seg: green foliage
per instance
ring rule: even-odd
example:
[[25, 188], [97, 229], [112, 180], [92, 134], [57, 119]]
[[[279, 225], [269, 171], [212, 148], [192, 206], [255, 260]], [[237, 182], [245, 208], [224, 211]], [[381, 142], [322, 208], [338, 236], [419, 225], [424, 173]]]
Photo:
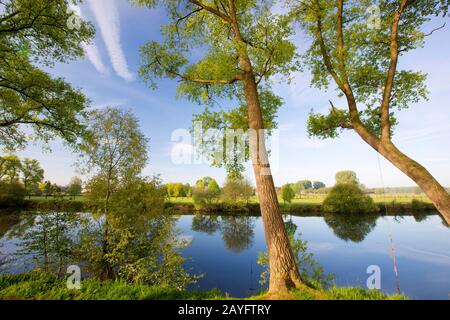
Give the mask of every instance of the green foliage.
[[18, 254], [32, 255], [35, 263], [35, 270], [46, 273], [51, 273], [58, 277], [62, 275], [63, 272], [74, 257], [74, 243], [73, 238], [70, 232], [75, 226], [78, 221], [74, 213], [54, 212], [44, 212], [35, 217], [34, 225], [22, 236], [21, 247]]
[[[227, 110], [213, 111], [211, 106], [206, 106], [202, 113], [193, 115], [193, 123], [202, 123], [202, 128], [205, 133], [197, 143], [201, 153], [208, 159], [213, 166], [226, 168], [228, 175], [234, 179], [243, 179], [242, 174], [244, 170], [244, 163], [250, 159], [247, 113], [247, 108], [246, 104], [242, 104], [238, 107]], [[265, 88], [259, 89], [259, 97], [263, 116], [264, 127], [269, 135], [278, 127], [276, 120], [278, 111], [283, 103], [282, 99]]]
[[[0, 72], [2, 76], [0, 80], [0, 145], [6, 149], [13, 150], [25, 147], [30, 140], [37, 139], [47, 142], [57, 136], [69, 143], [74, 144], [85, 132], [82, 122], [83, 114], [88, 102], [81, 90], [74, 88], [60, 77], [55, 79], [40, 69], [37, 65], [52, 67], [55, 62], [63, 62], [83, 56], [84, 51], [82, 44], [89, 43], [94, 35], [94, 30], [91, 24], [81, 20], [79, 28], [71, 29], [68, 22], [72, 14], [69, 10], [69, 3], [78, 4], [78, 0], [73, 1], [59, 0], [48, 1], [44, 0], [9, 0], [0, 3], [0, 49], [2, 53], [2, 59], [0, 65]], [[32, 130], [24, 130], [25, 125]]]
[[328, 291], [329, 299], [334, 300], [408, 300], [409, 298], [402, 294], [387, 295], [378, 290], [366, 290], [361, 288], [349, 287], [333, 287]]
[[0, 207], [4, 208], [15, 207], [19, 207], [24, 204], [24, 199], [26, 195], [26, 191], [22, 184], [18, 182], [13, 182], [9, 183], [4, 181], [0, 181]]
[[195, 292], [181, 291], [173, 288], [154, 286], [150, 286], [139, 284], [131, 284], [124, 281], [100, 281], [93, 279], [88, 279], [82, 280], [81, 290], [71, 290], [67, 288], [66, 281], [48, 275], [26, 274], [15, 276], [0, 276], [0, 299], [44, 300], [170, 300], [174, 299], [179, 300], [223, 299], [224, 295], [219, 290], [213, 290], [206, 292]]
[[175, 183], [167, 183], [166, 186], [167, 195], [170, 197], [178, 198], [179, 197], [190, 197], [192, 194], [192, 189], [189, 184]]
[[322, 182], [318, 181], [314, 181], [313, 184], [313, 189], [316, 190], [322, 189], [326, 188], [326, 185]]
[[225, 183], [222, 189], [222, 198], [225, 203], [233, 205], [237, 205], [242, 198], [248, 205], [250, 197], [254, 194], [254, 189], [251, 183], [248, 179], [233, 179], [229, 177]]
[[[164, 38], [162, 44], [151, 40], [141, 48], [141, 62], [140, 75], [153, 89], [157, 87], [157, 81], [162, 78], [177, 79], [181, 80], [177, 90], [178, 97], [185, 97], [191, 101], [208, 106], [203, 113], [195, 116], [195, 120], [202, 121], [205, 128], [222, 130], [220, 139], [211, 137], [195, 145], [204, 153], [214, 166], [225, 167], [229, 174], [233, 174], [235, 178], [242, 176], [244, 160], [248, 158], [248, 146], [238, 151], [218, 160], [210, 155], [235, 149], [231, 142], [225, 147], [224, 128], [242, 129], [246, 133], [248, 126], [247, 102], [243, 92], [242, 81], [245, 71], [238, 67], [243, 58], [251, 63], [251, 74], [256, 80], [262, 108], [264, 125], [270, 130], [276, 127], [275, 116], [282, 103], [280, 98], [272, 93], [272, 78], [278, 74], [289, 81], [293, 72], [298, 70], [297, 57], [294, 44], [289, 39], [295, 34], [288, 16], [272, 14], [271, 9], [272, 1], [238, 1], [233, 3], [236, 7], [238, 31], [232, 23], [232, 15], [228, 2], [218, 6], [208, 2], [202, 3], [185, 0], [176, 2], [169, 0], [133, 0], [135, 4], [148, 6], [152, 8], [160, 4], [167, 8], [169, 23], [162, 27]], [[231, 100], [235, 107], [225, 108], [220, 105], [222, 100]], [[199, 59], [191, 59], [193, 49], [203, 53]], [[211, 110], [215, 107], [220, 107], [220, 111]]]
[[[341, 88], [340, 94], [343, 95], [343, 85], [348, 78], [348, 86], [353, 91], [352, 95], [360, 106], [357, 115], [364, 126], [376, 137], [380, 137], [381, 129], [381, 104], [391, 59], [391, 31], [394, 15], [398, 9], [400, 1], [384, 0], [344, 1], [343, 10], [343, 51], [338, 50], [337, 2], [322, 0], [293, 1], [291, 14], [299, 23], [302, 29], [312, 39], [311, 44], [302, 57], [303, 64], [312, 72], [312, 84], [318, 88], [327, 88], [332, 78], [330, 67], [335, 71], [334, 83]], [[423, 26], [435, 16], [445, 16], [449, 7], [449, 2], [445, 0], [418, 0], [408, 2], [401, 16], [398, 35], [398, 48], [400, 56], [423, 46], [425, 38]], [[419, 71], [407, 70], [398, 70], [394, 76], [394, 82], [389, 101], [391, 129], [393, 131], [397, 122], [395, 110], [405, 109], [423, 99], [427, 99], [428, 92], [425, 83], [426, 75]], [[334, 107], [328, 115], [312, 114], [307, 124], [310, 135], [326, 138], [336, 138], [342, 129], [351, 128], [348, 112]], [[369, 25], [374, 16], [367, 9], [375, 5], [380, 10], [379, 25]], [[345, 61], [343, 65], [339, 63], [339, 56], [342, 52]], [[328, 62], [324, 57], [324, 53], [329, 57]]]
[[197, 181], [195, 186], [193, 189], [193, 193], [192, 195], [194, 203], [197, 208], [207, 209], [211, 205], [219, 200], [220, 195], [221, 191], [217, 181], [210, 177], [205, 177]]
[[89, 136], [83, 142], [81, 146], [80, 159], [79, 167], [87, 173], [94, 174], [98, 177], [111, 185], [121, 180], [125, 180], [140, 173], [148, 161], [147, 148], [148, 139], [144, 136], [140, 130], [138, 119], [129, 111], [122, 110], [116, 107], [109, 107], [91, 112], [89, 119]]
[[372, 198], [363, 192], [357, 184], [336, 184], [331, 190], [323, 202], [322, 206], [323, 212], [338, 213], [374, 213], [379, 211], [379, 209], [375, 204]]
[[40, 162], [34, 159], [25, 158], [21, 165], [22, 179], [25, 188], [28, 195], [30, 195], [32, 188], [36, 186], [43, 180], [44, 176], [44, 170], [40, 166]]
[[297, 195], [301, 194], [303, 191], [312, 189], [313, 187], [313, 185], [311, 181], [309, 180], [302, 180], [292, 184], [291, 186], [295, 193]]
[[307, 123], [307, 130], [310, 137], [318, 137], [323, 139], [330, 138], [335, 138], [339, 136], [343, 129], [347, 128], [351, 126], [348, 112], [344, 110], [340, 110], [334, 109], [327, 115], [317, 114], [312, 111], [310, 112]]
[[69, 195], [73, 197], [81, 195], [82, 189], [82, 180], [78, 177], [73, 177], [70, 182], [68, 187], [68, 191]]
[[346, 171], [341, 171], [336, 173], [335, 178], [336, 184], [352, 184], [359, 185], [359, 180], [356, 173], [353, 171], [348, 170]]
[[284, 202], [291, 203], [292, 199], [296, 198], [295, 197], [295, 193], [292, 187], [291, 188], [291, 184], [286, 184], [282, 186], [281, 191], [281, 196]]
[[20, 160], [17, 156], [13, 155], [6, 155], [1, 157], [0, 158], [0, 180], [5, 180], [9, 182], [18, 182], [20, 178], [20, 173], [22, 169], [22, 164]]

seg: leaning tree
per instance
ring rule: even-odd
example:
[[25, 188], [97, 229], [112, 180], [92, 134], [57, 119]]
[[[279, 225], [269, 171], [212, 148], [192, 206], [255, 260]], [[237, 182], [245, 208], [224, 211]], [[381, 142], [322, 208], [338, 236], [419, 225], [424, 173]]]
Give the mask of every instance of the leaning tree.
[[450, 222], [450, 195], [423, 166], [400, 151], [392, 141], [393, 130], [397, 123], [394, 111], [405, 109], [427, 96], [427, 90], [425, 85], [426, 75], [416, 71], [398, 69], [398, 61], [400, 56], [423, 45], [425, 37], [433, 33], [437, 28], [427, 33], [422, 31], [424, 24], [434, 16], [446, 15], [450, 4], [449, 0], [338, 0], [334, 1], [322, 0], [295, 1], [291, 13], [299, 21], [302, 28], [312, 39], [311, 45], [304, 55], [304, 61], [312, 71], [313, 77], [312, 83], [319, 88], [327, 87], [331, 80], [335, 82], [341, 95], [346, 98], [347, 109], [336, 108], [332, 102], [329, 115], [311, 113], [308, 123], [308, 128], [310, 135], [326, 138], [336, 138], [343, 129], [352, 129], [369, 145], [414, 181], [423, 190], [446, 220]]
[[[231, 0], [186, 0], [178, 1], [134, 0], [137, 4], [153, 7], [161, 3], [166, 7], [171, 21], [162, 28], [164, 39], [163, 43], [151, 42], [144, 45], [141, 52], [142, 58], [141, 76], [154, 88], [156, 78], [179, 79], [178, 94], [192, 100], [206, 105], [205, 112], [197, 117], [206, 127], [227, 126], [247, 132], [249, 139], [248, 151], [252, 162], [260, 204], [270, 264], [270, 277], [269, 294], [285, 293], [289, 288], [301, 285], [302, 281], [298, 270], [284, 225], [269, 164], [263, 129], [274, 129], [276, 112], [281, 103], [281, 99], [272, 93], [270, 79], [275, 75], [288, 76], [296, 68], [295, 47], [288, 39], [294, 33], [288, 17], [271, 14], [269, 1]], [[242, 169], [242, 162], [234, 161], [238, 157], [231, 157], [230, 162], [221, 162], [233, 172]], [[238, 103], [238, 107], [230, 109], [220, 108], [220, 101], [227, 100]], [[194, 59], [194, 53], [203, 55], [199, 60]], [[220, 111], [211, 110], [219, 104]]]

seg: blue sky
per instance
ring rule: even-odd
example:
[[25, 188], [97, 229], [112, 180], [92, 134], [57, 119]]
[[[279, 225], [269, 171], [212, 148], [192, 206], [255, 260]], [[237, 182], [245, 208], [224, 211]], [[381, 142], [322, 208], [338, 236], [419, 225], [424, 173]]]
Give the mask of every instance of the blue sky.
[[[177, 82], [165, 80], [160, 82], [158, 91], [149, 90], [138, 76], [140, 46], [147, 41], [161, 39], [159, 27], [167, 21], [163, 10], [132, 7], [127, 0], [86, 0], [81, 9], [82, 16], [92, 21], [96, 27], [97, 33], [94, 44], [86, 48], [87, 54], [86, 59], [57, 65], [49, 71], [52, 75], [63, 77], [77, 87], [81, 88], [92, 101], [92, 107], [118, 106], [132, 110], [140, 120], [141, 129], [150, 140], [149, 150], [150, 162], [143, 174], [150, 175], [160, 174], [165, 182], [175, 182], [179, 181], [193, 183], [199, 178], [207, 175], [217, 178], [220, 183], [225, 179], [224, 169], [212, 168], [206, 164], [176, 165], [172, 162], [171, 151], [179, 146], [170, 139], [175, 129], [190, 129], [192, 114], [201, 111], [202, 107], [181, 99], [175, 99]], [[325, 140], [309, 139], [306, 132], [307, 116], [312, 107], [316, 111], [326, 111], [329, 107], [328, 100], [333, 100], [339, 107], [339, 101], [334, 90], [323, 92], [310, 88], [308, 74], [295, 74], [295, 83], [290, 85], [280, 84], [275, 85], [275, 92], [284, 99], [285, 104], [280, 111], [278, 121], [280, 126], [279, 153], [274, 168], [274, 178], [277, 185], [303, 179], [320, 180], [332, 186], [336, 171], [350, 169], [356, 171], [362, 183], [370, 187], [382, 186], [381, 175], [386, 186], [413, 186], [413, 182], [380, 156], [381, 173], [379, 169], [377, 154], [353, 132], [345, 132], [339, 139]], [[450, 186], [450, 110], [449, 106], [450, 94], [448, 75], [450, 70], [449, 39], [450, 31], [448, 27], [428, 37], [425, 47], [401, 58], [400, 67], [421, 70], [429, 74], [427, 82], [430, 93], [430, 100], [421, 102], [398, 114], [400, 124], [397, 129], [394, 140], [402, 151], [425, 166], [442, 184]], [[39, 144], [30, 146], [18, 156], [38, 159], [46, 173], [46, 178], [60, 184], [66, 184], [76, 173], [75, 162], [76, 156], [59, 141], [51, 143], [52, 153], [44, 153]], [[300, 35], [294, 39], [300, 49], [306, 44]], [[430, 29], [441, 25], [443, 21], [433, 21], [426, 27]], [[253, 174], [248, 170], [247, 174], [250, 178]]]

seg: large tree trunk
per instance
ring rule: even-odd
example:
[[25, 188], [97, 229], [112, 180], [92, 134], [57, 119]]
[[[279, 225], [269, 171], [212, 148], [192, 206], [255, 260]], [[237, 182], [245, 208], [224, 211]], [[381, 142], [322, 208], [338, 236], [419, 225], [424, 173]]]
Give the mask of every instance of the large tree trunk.
[[281, 296], [288, 293], [289, 288], [298, 287], [303, 283], [297, 266], [294, 257], [283, 219], [280, 212], [276, 191], [270, 169], [264, 138], [264, 134], [261, 134], [264, 127], [257, 85], [253, 71], [252, 65], [247, 52], [245, 43], [240, 33], [234, 0], [228, 0], [228, 6], [230, 11], [231, 23], [237, 45], [237, 49], [239, 56], [239, 65], [242, 72], [242, 79], [247, 107], [250, 145], [250, 154], [253, 166], [264, 229], [269, 261], [270, 277], [268, 294], [274, 296]]
[[438, 211], [439, 211], [449, 226], [450, 224], [450, 195], [428, 171], [421, 165], [401, 152], [398, 148], [390, 142], [386, 143], [381, 143], [378, 148], [379, 153], [383, 155], [390, 162], [414, 181], [423, 191], [433, 203]]
[[299, 287], [302, 282], [299, 271], [294, 258], [290, 243], [280, 211], [278, 200], [268, 159], [263, 132], [263, 121], [257, 87], [255, 79], [252, 73], [246, 73], [243, 80], [244, 86], [244, 91], [248, 108], [248, 121], [250, 130], [253, 134], [249, 133], [250, 145], [250, 150], [256, 182], [256, 186], [264, 228], [269, 261], [270, 276], [269, 289], [269, 295], [282, 295], [287, 293], [290, 288]]

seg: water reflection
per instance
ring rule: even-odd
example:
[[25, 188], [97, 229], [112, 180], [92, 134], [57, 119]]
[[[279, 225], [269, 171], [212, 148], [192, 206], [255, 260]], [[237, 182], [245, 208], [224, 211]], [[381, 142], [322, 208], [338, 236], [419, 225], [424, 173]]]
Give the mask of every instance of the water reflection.
[[[191, 274], [204, 274], [195, 287], [198, 291], [218, 288], [238, 298], [256, 293], [248, 288], [262, 289], [258, 285], [259, 276], [263, 270], [256, 262], [259, 252], [266, 251], [261, 217], [208, 215], [182, 216], [161, 216], [157, 219], [151, 216], [133, 214], [125, 210], [109, 219], [110, 252], [114, 255], [114, 271], [130, 279], [140, 278], [142, 269], [159, 264], [152, 271], [155, 278], [146, 278], [146, 281], [165, 281], [168, 271], [187, 258], [185, 265]], [[298, 226], [302, 232], [302, 239], [308, 242], [308, 247], [326, 271], [336, 275], [337, 285], [365, 285], [367, 265], [377, 264], [383, 269], [382, 288], [387, 292], [395, 292], [395, 280], [392, 268], [388, 230], [392, 231], [403, 292], [414, 298], [446, 298], [450, 289], [450, 256], [450, 234], [438, 215], [419, 214], [400, 216], [347, 215], [327, 215], [323, 217], [312, 215], [285, 217], [286, 228], [291, 232]], [[17, 261], [3, 265], [3, 272], [19, 273], [28, 271], [38, 265], [58, 273], [60, 257], [64, 264], [81, 261], [78, 254], [77, 259], [63, 256], [72, 249], [63, 244], [53, 245], [42, 239], [57, 236], [63, 241], [64, 229], [69, 230], [70, 237], [76, 248], [84, 236], [84, 260], [100, 258], [104, 233], [102, 217], [94, 217], [90, 214], [78, 215], [74, 224], [67, 228], [59, 226], [59, 236], [54, 227], [48, 227], [40, 215], [27, 213], [10, 215], [0, 213], [0, 270], [5, 257], [9, 258], [26, 246], [26, 239], [41, 239], [35, 242], [29, 242], [28, 246], [43, 245], [59, 254], [47, 252], [47, 259], [42, 251], [32, 265]], [[171, 277], [171, 283], [182, 281], [186, 275], [180, 267]], [[195, 239], [189, 247], [176, 245], [180, 240]], [[85, 226], [78, 218], [85, 216], [89, 222]], [[61, 215], [54, 213], [54, 219], [61, 220]], [[168, 258], [161, 266], [159, 258]], [[180, 229], [182, 237], [175, 230]]]
[[379, 218], [379, 215], [367, 214], [324, 214], [324, 220], [329, 227], [333, 230], [334, 234], [342, 240], [356, 242], [356, 243], [364, 241], [367, 235], [375, 228], [377, 219]]
[[206, 233], [206, 234], [211, 235], [213, 234], [220, 229], [220, 224], [219, 217], [217, 216], [211, 216], [198, 214], [193, 217], [192, 222], [192, 230], [194, 231]]
[[230, 217], [223, 217], [221, 227], [222, 237], [227, 248], [231, 251], [237, 253], [241, 252], [247, 249], [252, 246], [254, 238], [254, 218], [248, 217], [228, 216]]
[[[7, 215], [1, 216], [0, 225], [2, 236], [0, 243], [0, 266], [10, 273], [18, 273], [32, 270], [63, 277], [69, 265], [77, 265], [82, 267], [83, 276], [105, 279], [118, 279], [127, 281], [181, 288], [195, 280], [196, 276], [188, 274], [183, 267], [185, 259], [179, 252], [189, 243], [186, 239], [180, 238], [176, 228], [177, 217], [162, 214], [158, 215], [145, 214], [141, 211], [123, 211], [110, 213], [108, 216], [83, 213], [47, 211], [36, 214]], [[7, 246], [9, 250], [3, 250], [2, 246]], [[9, 259], [14, 257], [14, 263]]]
[[230, 251], [235, 253], [239, 253], [247, 249], [252, 246], [254, 239], [254, 225], [255, 217], [241, 216], [214, 216], [198, 214], [192, 218], [191, 230], [198, 232], [201, 232], [210, 235], [220, 231], [226, 248]]

